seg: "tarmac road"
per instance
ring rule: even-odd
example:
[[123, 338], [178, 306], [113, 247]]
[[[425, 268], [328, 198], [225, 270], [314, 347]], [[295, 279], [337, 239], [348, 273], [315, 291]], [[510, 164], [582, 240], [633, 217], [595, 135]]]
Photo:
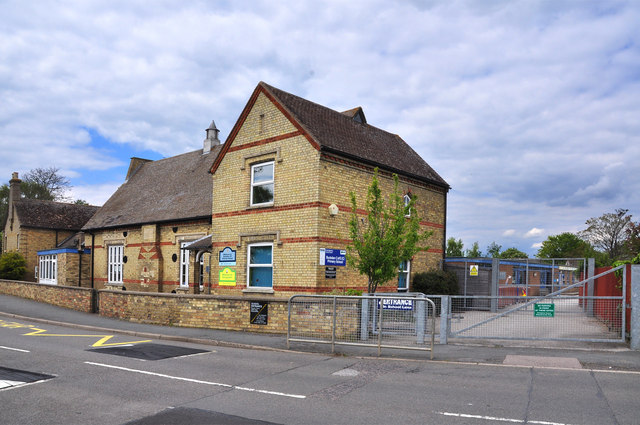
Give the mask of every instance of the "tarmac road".
[[[254, 335], [154, 327], [111, 320], [0, 295], [0, 331], [0, 384], [8, 385], [0, 393], [0, 422], [10, 424], [99, 424], [237, 423], [316, 424], [400, 423], [405, 424], [477, 424], [500, 423], [565, 424], [636, 424], [640, 415], [640, 354], [617, 346], [608, 350], [523, 348], [491, 346], [437, 346], [435, 362], [413, 352], [391, 351], [382, 359], [373, 358], [371, 350], [348, 352], [338, 355], [280, 350], [283, 338]], [[243, 344], [254, 346], [264, 343], [270, 350], [240, 348]], [[192, 343], [196, 338], [208, 341], [208, 345]], [[63, 327], [62, 321], [83, 322]]]

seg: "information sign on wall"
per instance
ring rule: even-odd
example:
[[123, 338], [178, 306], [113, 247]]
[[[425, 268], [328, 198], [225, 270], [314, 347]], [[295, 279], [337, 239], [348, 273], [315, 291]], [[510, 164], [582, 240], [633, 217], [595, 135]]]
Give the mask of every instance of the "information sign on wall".
[[335, 279], [336, 277], [336, 267], [325, 267], [325, 278], [328, 279]]
[[219, 282], [218, 282], [220, 286], [236, 286], [236, 271], [227, 267], [226, 267], [219, 271]]
[[320, 248], [320, 265], [327, 266], [346, 266], [346, 250], [332, 249]]
[[261, 325], [268, 325], [268, 302], [250, 302], [250, 324]]
[[478, 276], [478, 265], [471, 265], [469, 275], [472, 276]]
[[229, 247], [225, 247], [224, 249], [219, 252], [219, 265], [222, 266], [236, 266], [236, 251], [232, 249]]

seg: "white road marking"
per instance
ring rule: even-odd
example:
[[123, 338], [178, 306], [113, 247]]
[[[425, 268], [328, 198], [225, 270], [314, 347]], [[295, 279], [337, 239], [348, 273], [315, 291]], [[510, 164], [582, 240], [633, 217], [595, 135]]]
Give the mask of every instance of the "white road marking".
[[4, 380], [0, 380], [0, 392], [18, 388], [31, 385], [37, 384], [48, 381], [50, 379], [42, 379], [44, 380], [40, 380], [32, 382], [12, 381]]
[[21, 349], [9, 347], [4, 346], [0, 346], [1, 349], [3, 349], [15, 351], [27, 353], [30, 353], [30, 351], [28, 350]]
[[305, 399], [306, 395], [291, 394], [273, 391], [263, 390], [236, 386], [228, 384], [214, 382], [174, 376], [152, 372], [128, 368], [100, 363], [88, 362], [83, 362], [86, 364], [136, 373], [159, 377], [176, 380], [201, 384], [208, 385], [217, 386], [245, 391], [281, 396], [300, 399]]
[[[445, 412], [436, 412], [439, 414], [446, 416], [465, 418], [477, 419], [496, 422], [523, 423], [524, 425], [525, 421], [523, 420], [510, 418], [492, 417], [491, 416], [475, 415], [459, 413]], [[571, 424], [553, 422], [545, 421], [527, 420], [526, 423], [528, 424], [543, 425], [569, 425]]]
[[18, 381], [4, 380], [0, 380], [0, 389], [11, 387], [23, 384], [26, 382]]

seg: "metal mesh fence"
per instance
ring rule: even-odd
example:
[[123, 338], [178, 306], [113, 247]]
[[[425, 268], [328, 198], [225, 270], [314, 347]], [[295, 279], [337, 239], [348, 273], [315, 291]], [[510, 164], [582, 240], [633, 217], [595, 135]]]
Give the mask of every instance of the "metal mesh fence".
[[621, 297], [554, 296], [550, 298], [517, 296], [511, 297], [451, 296], [450, 335], [455, 338], [517, 339], [522, 340], [555, 340], [608, 342], [624, 340], [624, 318]]
[[379, 356], [381, 348], [400, 348], [433, 351], [435, 328], [434, 314], [436, 305], [420, 293], [420, 297], [386, 296], [341, 296], [295, 295], [289, 299], [289, 311], [287, 341], [288, 346], [291, 341], [323, 343], [332, 344], [332, 351], [336, 345], [352, 345], [377, 347]]
[[[585, 258], [519, 259], [475, 258], [450, 258], [445, 261], [443, 266], [445, 270], [455, 273], [458, 279], [459, 294], [466, 296], [476, 296], [480, 295], [493, 296], [543, 296], [557, 291], [572, 285], [584, 279], [587, 262]], [[492, 288], [494, 284], [497, 291]]]

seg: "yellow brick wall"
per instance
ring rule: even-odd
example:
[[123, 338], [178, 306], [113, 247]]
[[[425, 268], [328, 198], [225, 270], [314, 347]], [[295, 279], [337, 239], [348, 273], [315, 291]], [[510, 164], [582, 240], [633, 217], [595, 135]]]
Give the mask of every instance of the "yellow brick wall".
[[[330, 216], [327, 208], [320, 208], [319, 222], [320, 234], [327, 239], [333, 238], [344, 241], [324, 248], [345, 249], [349, 240], [349, 229], [348, 225], [351, 214], [350, 192], [355, 192], [360, 216], [365, 217], [364, 211], [366, 207], [367, 192], [374, 174], [372, 168], [366, 169], [350, 162], [323, 158], [321, 165], [321, 193], [320, 198], [323, 205], [334, 204], [340, 209], [338, 215]], [[401, 178], [397, 187], [401, 195], [409, 193], [416, 198], [416, 210], [420, 218], [421, 231], [433, 231], [432, 236], [427, 240], [428, 251], [416, 254], [411, 264], [411, 274], [436, 268], [443, 255], [445, 213], [445, 204], [446, 196], [443, 190], [423, 183]], [[338, 270], [337, 279], [355, 283], [349, 285], [336, 285], [365, 289], [367, 282], [365, 276], [361, 276], [351, 268], [345, 266], [344, 270]], [[380, 172], [378, 176], [379, 183], [386, 203], [394, 185], [393, 177], [387, 173]], [[397, 282], [393, 281], [385, 284], [381, 291], [396, 290]]]
[[37, 251], [56, 248], [56, 243], [58, 243], [75, 233], [68, 231], [57, 231], [53, 230], [30, 228], [22, 227], [18, 218], [15, 214], [12, 226], [8, 219], [5, 228], [6, 244], [3, 244], [3, 252], [18, 251], [25, 257], [26, 263], [26, 273], [24, 279], [26, 281], [36, 281], [35, 276], [35, 268], [38, 264], [38, 260]]
[[[195, 292], [194, 282], [197, 282], [195, 258], [195, 252], [190, 255], [189, 289], [182, 289], [179, 284], [180, 258], [180, 243], [195, 240], [210, 233], [211, 229], [211, 224], [207, 220], [198, 222], [174, 223], [159, 225], [149, 225], [96, 232], [94, 244], [94, 277], [95, 287], [100, 289], [114, 286], [108, 284], [108, 245], [113, 244], [124, 245], [124, 255], [127, 259], [123, 266], [123, 285], [127, 290], [151, 292]], [[204, 271], [205, 289], [209, 283], [208, 274]], [[205, 253], [205, 267], [209, 265], [209, 255]]]
[[[254, 291], [247, 289], [247, 245], [252, 242], [273, 242], [273, 296], [286, 296], [303, 292], [321, 293], [335, 289], [355, 288], [366, 289], [366, 278], [347, 267], [337, 267], [337, 279], [325, 279], [325, 268], [319, 264], [319, 248], [345, 249], [349, 238], [347, 226], [350, 208], [349, 191], [356, 191], [359, 202], [359, 208], [363, 208], [373, 171], [370, 167], [322, 157], [320, 153], [264, 95], [260, 94], [215, 173], [213, 179], [213, 292], [217, 294], [250, 296]], [[422, 228], [435, 231], [429, 242], [432, 251], [417, 254], [412, 264], [412, 272], [435, 268], [442, 257], [445, 215], [445, 192], [419, 182], [402, 180], [399, 187], [401, 192], [408, 191], [418, 196], [417, 208], [420, 212]], [[258, 208], [250, 206], [251, 164], [274, 160], [274, 201], [272, 206]], [[237, 251], [237, 266], [231, 267], [236, 273], [236, 286], [221, 286], [216, 284], [221, 268], [217, 260], [218, 252], [227, 246]], [[389, 193], [392, 188], [392, 176], [380, 175], [383, 191]], [[341, 212], [335, 217], [330, 217], [327, 208], [332, 202], [339, 206]], [[397, 282], [392, 281], [380, 290], [396, 290]]]
[[[247, 294], [247, 244], [253, 242], [273, 242], [273, 276], [274, 288], [278, 296], [299, 292], [316, 286], [316, 271], [318, 259], [317, 228], [317, 212], [312, 203], [317, 202], [319, 194], [318, 179], [319, 153], [303, 135], [296, 135], [280, 140], [278, 136], [295, 134], [298, 130], [264, 95], [260, 94], [214, 176], [213, 191], [214, 281], [218, 279], [218, 273], [222, 268], [218, 266], [217, 255], [226, 245], [237, 251], [237, 266], [231, 268], [236, 271], [236, 286], [213, 286], [216, 294]], [[274, 160], [274, 206], [258, 208], [250, 207], [251, 164]], [[273, 235], [240, 237], [241, 233], [255, 235], [274, 231]], [[277, 243], [275, 232], [279, 232], [281, 244]]]

